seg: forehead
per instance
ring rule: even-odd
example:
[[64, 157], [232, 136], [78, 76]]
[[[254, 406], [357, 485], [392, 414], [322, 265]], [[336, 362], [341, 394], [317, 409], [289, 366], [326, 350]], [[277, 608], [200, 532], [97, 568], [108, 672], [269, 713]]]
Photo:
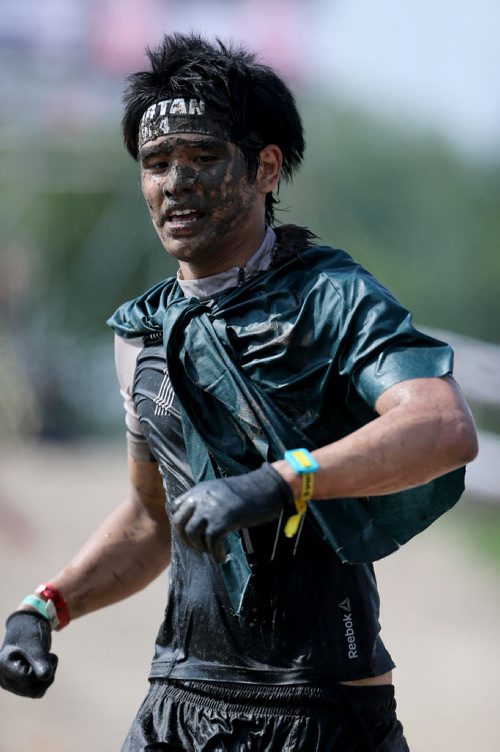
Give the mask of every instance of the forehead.
[[139, 156], [143, 158], [151, 154], [161, 153], [173, 153], [177, 150], [190, 149], [214, 149], [223, 150], [232, 153], [235, 147], [231, 142], [222, 139], [218, 137], [207, 134], [187, 133], [176, 133], [158, 137], [145, 143], [140, 147]]

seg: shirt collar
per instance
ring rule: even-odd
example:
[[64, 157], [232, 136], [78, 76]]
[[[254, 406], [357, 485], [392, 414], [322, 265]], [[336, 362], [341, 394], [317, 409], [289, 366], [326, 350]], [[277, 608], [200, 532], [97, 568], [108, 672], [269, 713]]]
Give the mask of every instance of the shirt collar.
[[218, 274], [198, 279], [185, 280], [180, 277], [180, 269], [177, 273], [177, 281], [186, 297], [208, 298], [216, 295], [225, 290], [236, 287], [257, 273], [268, 269], [272, 260], [272, 250], [276, 241], [276, 235], [272, 228], [268, 227], [262, 244], [243, 267], [236, 266]]

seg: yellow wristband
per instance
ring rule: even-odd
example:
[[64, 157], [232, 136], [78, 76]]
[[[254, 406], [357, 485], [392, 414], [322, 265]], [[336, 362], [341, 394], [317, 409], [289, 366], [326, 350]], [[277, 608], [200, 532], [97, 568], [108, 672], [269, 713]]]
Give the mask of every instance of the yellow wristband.
[[307, 502], [313, 497], [314, 483], [314, 474], [319, 468], [319, 464], [306, 448], [285, 451], [284, 459], [286, 459], [296, 472], [302, 476], [302, 489], [300, 497], [295, 502], [297, 513], [289, 518], [286, 523], [284, 530], [285, 536], [290, 538], [296, 535], [304, 515], [307, 510]]

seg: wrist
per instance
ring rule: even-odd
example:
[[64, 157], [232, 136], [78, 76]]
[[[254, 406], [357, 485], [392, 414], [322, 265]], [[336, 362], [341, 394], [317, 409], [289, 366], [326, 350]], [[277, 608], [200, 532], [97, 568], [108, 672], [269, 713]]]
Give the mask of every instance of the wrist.
[[282, 477], [289, 486], [291, 488], [294, 500], [296, 500], [300, 498], [302, 490], [302, 480], [286, 460], [280, 460], [272, 463], [272, 466]]
[[55, 617], [50, 621], [53, 628], [59, 631], [69, 624], [70, 620], [70, 615], [67, 603], [61, 591], [51, 583], [42, 583], [34, 590], [37, 597], [45, 601], [51, 613], [55, 612]]
[[[295, 503], [296, 513], [289, 517], [285, 525], [284, 532], [286, 537], [290, 538], [296, 535], [301, 528], [307, 508], [307, 503], [313, 498], [314, 492], [314, 477], [320, 466], [318, 462], [308, 450], [303, 447], [285, 451], [284, 459], [297, 479], [293, 479], [285, 468], [281, 469], [289, 479], [288, 483], [289, 487], [292, 491]], [[297, 495], [297, 486], [300, 481], [300, 489]]]
[[44, 619], [50, 626], [52, 630], [58, 631], [65, 627], [70, 621], [69, 611], [64, 597], [58, 589], [49, 583], [44, 583], [36, 588], [34, 593], [26, 596], [18, 607], [16, 612], [26, 612]]
[[29, 594], [23, 600], [22, 604], [30, 607], [48, 622], [52, 630], [56, 630], [59, 629], [59, 622], [54, 604], [51, 600], [45, 600], [37, 595]]
[[[13, 613], [25, 612], [36, 615], [41, 616], [41, 615], [38, 610], [33, 607], [33, 606], [26, 604], [24, 600], [18, 605]], [[44, 618], [46, 617], [42, 617], [40, 618]]]

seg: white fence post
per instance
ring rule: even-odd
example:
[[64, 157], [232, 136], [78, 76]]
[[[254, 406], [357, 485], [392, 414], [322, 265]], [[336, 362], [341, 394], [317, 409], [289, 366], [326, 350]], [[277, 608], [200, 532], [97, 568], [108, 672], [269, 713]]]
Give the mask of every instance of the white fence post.
[[[500, 411], [500, 346], [449, 332], [426, 327], [425, 331], [434, 336], [447, 342], [453, 347], [455, 354], [455, 366], [454, 375], [465, 396], [474, 403]], [[500, 435], [482, 430], [479, 433], [479, 456], [467, 467], [466, 484], [466, 494], [486, 503], [500, 503]]]

